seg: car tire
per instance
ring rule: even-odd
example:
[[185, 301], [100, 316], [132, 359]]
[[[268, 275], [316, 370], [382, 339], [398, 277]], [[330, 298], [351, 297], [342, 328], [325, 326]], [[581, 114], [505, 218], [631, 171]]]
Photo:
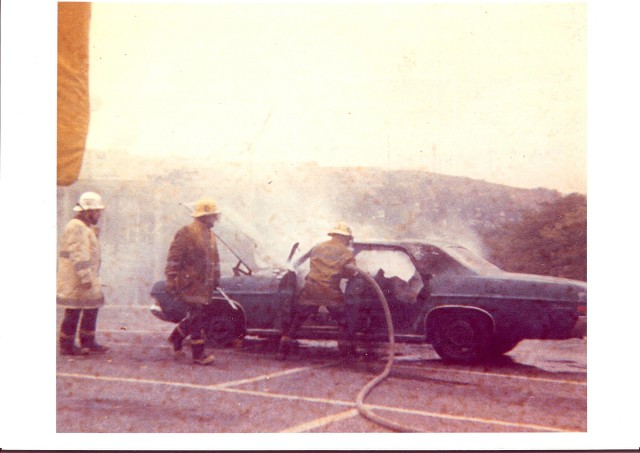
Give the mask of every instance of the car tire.
[[438, 319], [433, 344], [434, 349], [443, 360], [449, 362], [467, 364], [476, 363], [485, 359], [491, 353], [492, 337], [489, 323], [480, 316], [470, 313], [464, 313], [448, 314]]
[[207, 318], [207, 325], [205, 330], [206, 342], [214, 346], [225, 347], [230, 345], [236, 340], [243, 336], [243, 331], [241, 321], [239, 318], [229, 311], [225, 311], [212, 314]]
[[497, 356], [507, 353], [516, 347], [522, 339], [518, 338], [495, 337], [493, 340], [492, 349], [491, 353]]

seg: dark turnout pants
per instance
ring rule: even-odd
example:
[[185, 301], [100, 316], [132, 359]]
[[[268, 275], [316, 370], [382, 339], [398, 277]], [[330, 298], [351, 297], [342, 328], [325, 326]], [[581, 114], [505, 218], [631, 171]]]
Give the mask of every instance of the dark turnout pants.
[[84, 347], [91, 347], [95, 341], [95, 335], [98, 312], [98, 308], [92, 309], [71, 309], [67, 308], [64, 312], [64, 316], [60, 328], [60, 344], [64, 349], [68, 349], [72, 347], [74, 343], [79, 321], [80, 323], [80, 344]]
[[[357, 322], [358, 313], [355, 306], [342, 304], [334, 306], [326, 306], [329, 313], [338, 324], [340, 335], [339, 339], [349, 345], [355, 346]], [[291, 339], [296, 339], [298, 333], [301, 327], [308, 318], [318, 312], [320, 305], [310, 305], [296, 304], [293, 308], [291, 324], [283, 330], [285, 336]]]
[[197, 304], [187, 304], [187, 314], [185, 318], [181, 320], [171, 334], [170, 339], [174, 345], [174, 350], [181, 350], [183, 339], [190, 335], [191, 343], [193, 358], [200, 358], [204, 355], [205, 343], [205, 336], [204, 331], [206, 327], [206, 306]]

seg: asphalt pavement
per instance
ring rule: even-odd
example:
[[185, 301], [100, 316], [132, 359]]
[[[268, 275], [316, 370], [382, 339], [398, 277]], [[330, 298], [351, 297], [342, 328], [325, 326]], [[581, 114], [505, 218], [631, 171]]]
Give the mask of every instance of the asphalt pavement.
[[[286, 361], [276, 360], [276, 342], [249, 337], [237, 348], [209, 349], [217, 358], [212, 366], [196, 366], [187, 358], [175, 360], [166, 339], [173, 325], [154, 318], [145, 307], [108, 307], [101, 309], [98, 325], [98, 341], [112, 347], [107, 354], [82, 357], [58, 356], [56, 387], [56, 432], [61, 433], [390, 433], [389, 429], [362, 417], [356, 409], [355, 400], [362, 387], [382, 371], [386, 362], [386, 344], [370, 347], [366, 356], [354, 362], [346, 362], [339, 357], [335, 341], [302, 341], [298, 354]], [[371, 392], [364, 402], [376, 413], [413, 430], [428, 433], [571, 433], [587, 431], [586, 339], [562, 341], [524, 341], [508, 354], [490, 363], [472, 366], [444, 364], [429, 345], [397, 344], [395, 364], [390, 375]]]

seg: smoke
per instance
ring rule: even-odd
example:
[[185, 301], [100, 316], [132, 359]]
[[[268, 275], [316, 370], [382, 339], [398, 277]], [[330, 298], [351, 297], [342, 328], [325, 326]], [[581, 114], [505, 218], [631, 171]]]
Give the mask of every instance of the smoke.
[[425, 225], [425, 229], [430, 234], [417, 238], [425, 241], [432, 240], [439, 240], [448, 242], [452, 242], [465, 247], [479, 256], [485, 256], [485, 247], [482, 240], [475, 230], [461, 219], [455, 216], [446, 217], [439, 222]]
[[[414, 187], [402, 179], [394, 180], [383, 172], [358, 169], [346, 172], [312, 166], [283, 165], [253, 168], [240, 165], [214, 169], [177, 168], [166, 174], [142, 180], [130, 181], [107, 179], [82, 180], [70, 187], [58, 187], [58, 230], [60, 235], [66, 223], [73, 215], [72, 208], [81, 193], [90, 190], [100, 193], [107, 206], [100, 223], [101, 231], [102, 261], [101, 274], [108, 303], [120, 305], [141, 305], [149, 303], [149, 291], [154, 282], [164, 278], [164, 268], [170, 243], [176, 230], [192, 221], [190, 210], [184, 208], [203, 197], [215, 199], [222, 212], [221, 219], [213, 231], [253, 268], [284, 267], [294, 243], [299, 243], [299, 250], [294, 259], [317, 243], [328, 239], [327, 233], [341, 220], [351, 226], [356, 240], [445, 239], [463, 245], [482, 256], [482, 244], [470, 225], [463, 220], [457, 207], [440, 203], [438, 194], [423, 187]], [[220, 243], [222, 275], [231, 275], [238, 258]]]
[[259, 245], [260, 257], [265, 263], [284, 264], [294, 243], [299, 243], [299, 248], [302, 253], [319, 241], [327, 239], [327, 234], [339, 220], [350, 221], [343, 218], [337, 206], [340, 202], [335, 200], [322, 184], [312, 181], [301, 185], [289, 180], [289, 173], [267, 173], [259, 180], [254, 192], [254, 202], [250, 212], [246, 212], [242, 221], [234, 217], [235, 222], [251, 235]]

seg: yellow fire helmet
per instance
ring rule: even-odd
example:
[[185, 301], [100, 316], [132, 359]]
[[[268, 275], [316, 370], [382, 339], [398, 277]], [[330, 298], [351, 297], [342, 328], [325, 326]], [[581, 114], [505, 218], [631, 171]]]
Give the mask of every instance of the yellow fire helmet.
[[336, 235], [340, 235], [349, 237], [353, 237], [353, 234], [351, 229], [347, 224], [343, 222], [339, 222], [328, 234], [329, 236]]
[[217, 207], [216, 202], [212, 199], [201, 199], [196, 202], [192, 215], [192, 217], [196, 218], [208, 215], [214, 215], [221, 214]]

